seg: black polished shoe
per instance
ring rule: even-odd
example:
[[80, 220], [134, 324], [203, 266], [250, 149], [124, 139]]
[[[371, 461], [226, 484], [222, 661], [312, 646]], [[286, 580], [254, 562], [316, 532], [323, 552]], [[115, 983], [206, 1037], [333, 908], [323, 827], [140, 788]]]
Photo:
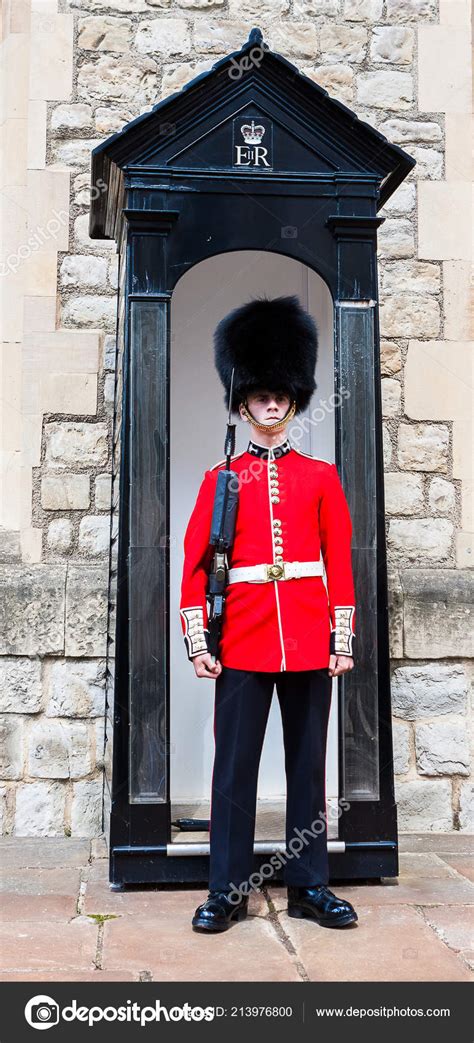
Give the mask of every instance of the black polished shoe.
[[193, 929], [214, 932], [221, 932], [227, 930], [233, 921], [243, 921], [247, 915], [248, 903], [248, 895], [242, 895], [238, 903], [229, 901], [229, 893], [235, 893], [224, 890], [210, 890], [206, 901], [197, 907], [192, 922]]
[[306, 886], [288, 885], [288, 916], [296, 918], [306, 918], [315, 919], [321, 926], [330, 927], [340, 927], [358, 920], [358, 916], [350, 902], [339, 898], [333, 894], [325, 884]]

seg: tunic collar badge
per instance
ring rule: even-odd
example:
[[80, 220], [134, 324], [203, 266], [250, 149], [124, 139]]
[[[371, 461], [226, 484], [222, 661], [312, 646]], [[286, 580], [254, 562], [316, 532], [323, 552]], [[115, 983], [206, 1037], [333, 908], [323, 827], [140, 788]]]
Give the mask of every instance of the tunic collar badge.
[[[269, 450], [268, 448], [250, 440], [247, 448], [247, 452], [252, 455], [264, 459], [268, 459]], [[278, 446], [273, 447], [272, 453], [272, 457], [276, 459], [288, 453], [292, 450], [292, 447], [288, 439]]]

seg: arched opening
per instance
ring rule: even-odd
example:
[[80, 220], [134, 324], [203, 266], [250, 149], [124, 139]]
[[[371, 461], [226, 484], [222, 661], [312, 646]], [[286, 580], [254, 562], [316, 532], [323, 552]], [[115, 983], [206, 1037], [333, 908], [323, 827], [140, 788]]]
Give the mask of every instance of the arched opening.
[[[179, 619], [179, 598], [185, 529], [205, 470], [222, 459], [226, 417], [222, 387], [213, 365], [213, 332], [219, 320], [233, 308], [255, 296], [296, 294], [317, 323], [319, 336], [318, 364], [316, 371], [317, 388], [306, 412], [292, 422], [289, 434], [295, 446], [313, 455], [335, 462], [334, 357], [334, 305], [330, 291], [322, 277], [301, 262], [284, 255], [264, 250], [242, 250], [217, 254], [198, 263], [185, 273], [175, 287], [171, 303], [170, 392], [170, 789], [172, 820], [181, 817], [207, 819], [214, 753], [213, 718], [214, 683], [197, 678], [185, 652]], [[285, 777], [281, 719], [277, 700], [274, 696], [260, 764], [256, 840], [284, 838]], [[337, 682], [335, 678], [328, 741], [326, 788], [328, 805], [338, 800], [338, 727]], [[249, 425], [238, 421], [236, 452], [245, 450], [250, 434]], [[195, 833], [174, 834], [173, 840], [195, 840]], [[330, 836], [337, 837], [337, 819], [333, 820]]]

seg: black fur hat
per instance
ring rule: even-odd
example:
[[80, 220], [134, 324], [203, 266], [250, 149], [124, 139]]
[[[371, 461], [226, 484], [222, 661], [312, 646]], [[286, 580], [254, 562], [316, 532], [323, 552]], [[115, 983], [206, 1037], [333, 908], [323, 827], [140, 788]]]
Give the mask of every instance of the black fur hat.
[[318, 331], [313, 318], [303, 308], [295, 294], [272, 299], [265, 297], [255, 298], [231, 312], [219, 322], [214, 334], [215, 365], [226, 392], [224, 401], [228, 410], [232, 369], [235, 368], [233, 391], [232, 412], [237, 413], [239, 405], [250, 392], [262, 388], [275, 392], [283, 391], [296, 401], [296, 413], [306, 408], [317, 385], [314, 378], [318, 347]]

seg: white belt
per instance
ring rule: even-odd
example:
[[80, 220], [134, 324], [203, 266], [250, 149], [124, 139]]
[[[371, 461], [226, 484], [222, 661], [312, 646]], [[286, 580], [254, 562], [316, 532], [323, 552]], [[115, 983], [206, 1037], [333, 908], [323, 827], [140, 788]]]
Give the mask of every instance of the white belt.
[[228, 574], [228, 583], [243, 582], [267, 582], [282, 579], [294, 579], [312, 576], [323, 575], [323, 565], [321, 561], [291, 562], [284, 562], [280, 564], [260, 564], [252, 566], [231, 568]]

